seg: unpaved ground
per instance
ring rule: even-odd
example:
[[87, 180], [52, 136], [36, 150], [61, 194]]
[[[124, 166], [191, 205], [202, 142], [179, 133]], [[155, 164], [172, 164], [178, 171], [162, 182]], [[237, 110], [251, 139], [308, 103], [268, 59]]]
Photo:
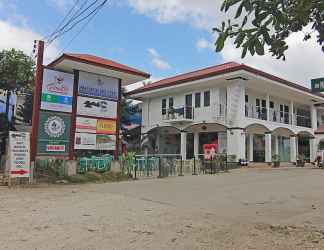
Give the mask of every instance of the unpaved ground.
[[324, 171], [307, 169], [288, 169], [252, 170], [234, 170], [230, 173], [213, 176], [191, 176], [118, 183], [112, 184], [97, 184], [74, 186], [53, 186], [40, 188], [7, 190], [7, 188], [0, 188], [0, 249], [190, 249], [324, 249]]

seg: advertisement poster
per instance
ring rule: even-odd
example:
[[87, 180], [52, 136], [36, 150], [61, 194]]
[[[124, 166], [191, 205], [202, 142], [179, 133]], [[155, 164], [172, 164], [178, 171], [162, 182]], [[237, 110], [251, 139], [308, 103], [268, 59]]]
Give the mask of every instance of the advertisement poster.
[[112, 119], [116, 119], [117, 117], [117, 102], [105, 100], [78, 96], [77, 101], [77, 114], [80, 115], [90, 116], [104, 118]]
[[38, 135], [38, 155], [67, 155], [69, 150], [69, 141], [71, 121], [71, 116], [68, 114], [40, 111], [40, 119]]
[[26, 132], [16, 132], [10, 131], [9, 133], [10, 165], [10, 177], [16, 178], [17, 177], [30, 177], [30, 134]]
[[217, 150], [217, 144], [204, 144], [203, 146], [204, 152], [204, 156], [205, 160], [211, 160], [215, 158]]
[[85, 72], [80, 71], [79, 73], [78, 92], [79, 95], [93, 97], [99, 97], [105, 99], [116, 101], [118, 100], [119, 83], [117, 78], [112, 78], [100, 75], [93, 74]]
[[95, 134], [97, 130], [97, 119], [81, 117], [77, 117], [76, 120], [76, 132], [81, 133], [93, 133]]
[[88, 150], [115, 150], [116, 136], [112, 135], [104, 135], [81, 133], [76, 133], [75, 138], [75, 149]]
[[41, 99], [41, 110], [48, 110], [53, 111], [66, 112], [71, 113], [72, 111], [73, 86], [74, 82], [74, 74], [65, 73], [53, 70], [48, 69], [44, 69], [43, 75], [43, 79]]
[[98, 119], [97, 122], [97, 128], [96, 133], [99, 134], [116, 134], [116, 121], [114, 120], [104, 120]]

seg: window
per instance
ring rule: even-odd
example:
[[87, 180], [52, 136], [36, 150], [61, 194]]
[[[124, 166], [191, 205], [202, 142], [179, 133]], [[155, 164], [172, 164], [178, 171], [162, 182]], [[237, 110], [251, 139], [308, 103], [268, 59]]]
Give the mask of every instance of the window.
[[200, 108], [201, 106], [201, 93], [195, 93], [195, 108]]
[[169, 100], [169, 108], [173, 108], [174, 104], [174, 102], [173, 97], [170, 97]]
[[270, 101], [269, 105], [270, 109], [274, 109], [274, 102], [272, 101]]
[[162, 99], [162, 115], [166, 115], [166, 111], [167, 101], [166, 99]]
[[245, 103], [248, 103], [249, 101], [249, 99], [248, 95], [245, 95]]
[[206, 107], [210, 106], [210, 91], [205, 91], [204, 94], [204, 106]]

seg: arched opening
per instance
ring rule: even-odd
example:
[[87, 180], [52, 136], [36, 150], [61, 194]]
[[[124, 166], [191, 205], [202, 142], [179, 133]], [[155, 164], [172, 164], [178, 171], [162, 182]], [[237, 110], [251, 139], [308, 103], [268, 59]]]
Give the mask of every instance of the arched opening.
[[311, 153], [311, 139], [315, 138], [314, 137], [310, 132], [306, 131], [300, 131], [297, 135], [297, 154], [298, 158], [304, 159], [309, 162], [310, 161]]
[[188, 159], [199, 156], [203, 154], [203, 146], [206, 144], [216, 144], [218, 153], [227, 153], [227, 127], [221, 124], [217, 123], [199, 123], [197, 124], [193, 124], [185, 128], [184, 131], [187, 132], [187, 146], [186, 150]]
[[272, 156], [277, 155], [278, 155], [281, 162], [290, 162], [291, 158], [291, 152], [290, 137], [295, 135], [295, 133], [291, 130], [287, 128], [282, 127], [278, 127], [272, 131], [272, 143], [271, 141], [272, 147]]
[[261, 124], [254, 123], [249, 125], [245, 128], [246, 134], [246, 159], [249, 159], [249, 161], [258, 162], [265, 162], [265, 155], [266, 151], [265, 136], [266, 133], [270, 133], [270, 131], [268, 128]]

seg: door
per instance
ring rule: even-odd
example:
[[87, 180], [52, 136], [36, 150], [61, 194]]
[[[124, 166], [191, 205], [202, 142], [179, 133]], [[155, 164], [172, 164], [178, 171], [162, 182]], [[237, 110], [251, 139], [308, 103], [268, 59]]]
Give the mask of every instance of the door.
[[192, 94], [189, 94], [185, 96], [185, 118], [188, 119], [193, 119], [193, 115], [192, 102]]

